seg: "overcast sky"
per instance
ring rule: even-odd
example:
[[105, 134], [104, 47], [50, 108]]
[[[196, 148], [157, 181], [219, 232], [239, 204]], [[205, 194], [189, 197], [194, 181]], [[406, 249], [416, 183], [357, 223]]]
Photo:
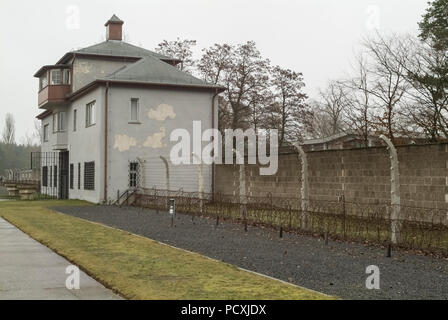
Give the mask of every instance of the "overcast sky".
[[129, 42], [153, 50], [162, 39], [172, 40], [178, 37], [197, 40], [197, 57], [202, 48], [218, 43], [228, 43], [235, 44], [255, 40], [264, 57], [271, 59], [272, 64], [303, 72], [306, 85], [306, 91], [311, 98], [315, 97], [319, 88], [324, 87], [329, 80], [343, 77], [349, 72], [354, 53], [362, 38], [375, 32], [376, 27], [382, 32], [417, 33], [417, 24], [427, 5], [427, 0], [225, 0], [109, 0], [105, 1], [95, 0], [86, 1], [44, 0], [34, 1], [0, 0], [0, 10], [2, 17], [0, 21], [0, 130], [3, 130], [4, 116], [9, 111], [15, 116], [17, 129], [16, 135], [19, 142], [26, 132], [32, 132], [34, 118], [39, 112], [37, 106], [38, 80], [32, 76], [42, 65], [54, 64], [68, 51], [91, 45], [104, 40], [105, 30], [104, 24], [114, 13], [125, 22], [124, 32]]

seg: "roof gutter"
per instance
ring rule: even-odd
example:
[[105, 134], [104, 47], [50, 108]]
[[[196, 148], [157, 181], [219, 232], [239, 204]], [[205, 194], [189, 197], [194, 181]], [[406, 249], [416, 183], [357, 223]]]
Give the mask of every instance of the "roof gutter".
[[[212, 121], [211, 128], [214, 129], [215, 129], [215, 99], [220, 92], [217, 87], [215, 90], [215, 92], [212, 98]], [[215, 197], [215, 161], [213, 161], [212, 166], [212, 201], [214, 201]], [[213, 148], [213, 157], [214, 159], [215, 152]], [[214, 135], [212, 138], [212, 142], [214, 142]]]
[[107, 200], [107, 187], [108, 159], [108, 105], [109, 85], [109, 81], [106, 82], [105, 97], [105, 116], [104, 121], [105, 119], [104, 136], [104, 201], [106, 204]]

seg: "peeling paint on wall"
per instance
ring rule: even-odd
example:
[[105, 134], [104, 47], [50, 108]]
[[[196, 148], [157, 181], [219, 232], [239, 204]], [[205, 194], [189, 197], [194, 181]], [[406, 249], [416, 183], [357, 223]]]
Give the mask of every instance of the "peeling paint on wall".
[[77, 66], [77, 71], [85, 74], [90, 73], [91, 69], [91, 64], [89, 62], [81, 61], [83, 62], [79, 62]]
[[156, 149], [164, 147], [163, 139], [166, 135], [165, 129], [166, 128], [162, 127], [159, 132], [156, 133], [151, 136], [148, 136], [146, 140], [143, 145], [146, 147], [148, 147]]
[[117, 149], [121, 152], [127, 151], [128, 150], [132, 147], [137, 145], [137, 142], [135, 138], [134, 137], [130, 137], [126, 135], [115, 135], [115, 139], [114, 148]]
[[168, 118], [173, 119], [177, 116], [176, 115], [172, 106], [167, 104], [160, 104], [155, 110], [151, 108], [148, 113], [148, 118], [154, 120], [160, 121], [164, 121]]

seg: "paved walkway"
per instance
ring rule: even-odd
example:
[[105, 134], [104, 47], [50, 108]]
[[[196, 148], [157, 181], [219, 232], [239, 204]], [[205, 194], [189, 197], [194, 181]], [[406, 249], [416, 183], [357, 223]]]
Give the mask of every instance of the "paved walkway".
[[48, 300], [94, 300], [121, 299], [110, 290], [106, 288], [83, 272], [80, 272], [80, 290], [70, 290], [65, 287], [66, 280], [69, 275], [65, 273], [66, 269], [71, 263], [31, 238], [12, 225], [0, 218], [0, 300], [12, 299], [23, 300], [27, 299]]

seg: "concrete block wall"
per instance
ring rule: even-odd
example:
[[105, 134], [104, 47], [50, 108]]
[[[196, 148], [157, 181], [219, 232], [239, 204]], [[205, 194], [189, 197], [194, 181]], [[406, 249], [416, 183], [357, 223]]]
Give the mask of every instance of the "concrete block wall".
[[[307, 153], [309, 168], [310, 200], [337, 201], [344, 194], [346, 202], [350, 202], [370, 204], [389, 204], [391, 197], [389, 153], [385, 147], [373, 147], [360, 149], [317, 151]], [[441, 209], [448, 209], [448, 144], [437, 144], [433, 145], [414, 145], [397, 147], [399, 158], [401, 202], [403, 206], [410, 206]], [[279, 154], [279, 168], [277, 174], [272, 176], [260, 176], [258, 165], [246, 165], [246, 188], [248, 196], [259, 197], [265, 197], [271, 193], [273, 197], [300, 198], [301, 178], [301, 163], [296, 153]], [[216, 191], [225, 194], [238, 195], [239, 189], [239, 165], [217, 165], [216, 172]]]

